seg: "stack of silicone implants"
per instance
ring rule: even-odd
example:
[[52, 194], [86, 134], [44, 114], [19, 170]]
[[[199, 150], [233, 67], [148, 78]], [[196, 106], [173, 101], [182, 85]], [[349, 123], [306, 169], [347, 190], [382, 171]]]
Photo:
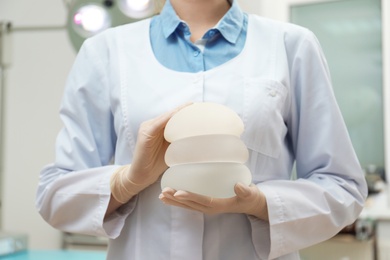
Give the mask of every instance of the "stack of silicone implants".
[[169, 167], [163, 175], [161, 182], [161, 188], [169, 187], [178, 190], [183, 190], [216, 198], [226, 198], [235, 196], [234, 187], [237, 181], [247, 185], [251, 184], [251, 174], [245, 163], [248, 158], [248, 152], [247, 148], [240, 138], [240, 136], [244, 130], [244, 125], [241, 119], [234, 111], [227, 107], [219, 104], [206, 102], [204, 103], [195, 103], [184, 108], [174, 115], [167, 123], [164, 134], [165, 139], [170, 143], [165, 155], [165, 159], [166, 163]]

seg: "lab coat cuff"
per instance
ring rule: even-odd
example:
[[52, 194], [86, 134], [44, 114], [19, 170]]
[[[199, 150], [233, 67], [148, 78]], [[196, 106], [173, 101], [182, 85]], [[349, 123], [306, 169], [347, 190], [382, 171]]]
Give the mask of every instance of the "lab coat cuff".
[[108, 217], [105, 220], [103, 224], [103, 228], [108, 238], [113, 239], [117, 238], [120, 234], [125, 224], [127, 217], [131, 214], [135, 207], [139, 196], [135, 195], [130, 201], [123, 205]]
[[106, 218], [104, 218], [105, 213], [107, 210], [108, 205], [111, 198], [110, 179], [112, 174], [122, 166], [114, 167], [102, 178], [100, 188], [102, 189], [100, 193], [101, 195], [101, 201], [100, 205], [105, 205], [102, 208], [102, 224], [99, 226], [103, 227], [101, 231], [103, 236], [108, 238], [113, 239], [117, 238], [120, 234], [124, 226], [126, 218], [131, 214], [135, 207], [137, 199], [137, 196], [135, 196], [128, 202], [120, 207], [116, 211]]
[[[274, 259], [283, 255], [287, 253], [284, 246], [285, 240], [283, 234], [283, 230], [279, 229], [277, 224], [285, 222], [285, 216], [284, 203], [282, 198], [275, 189], [269, 186], [265, 183], [257, 184], [258, 188], [262, 191], [266, 198], [268, 211], [269, 220], [267, 224], [268, 229], [266, 231], [264, 227], [262, 229], [258, 228], [260, 232], [254, 232], [254, 236], [258, 236], [256, 239], [260, 241], [255, 243], [267, 243], [267, 248], [269, 248], [268, 255], [265, 259]], [[262, 232], [268, 232], [269, 236], [269, 241], [262, 241], [266, 239], [260, 237]], [[257, 223], [252, 220], [251, 223]], [[260, 224], [256, 224], [257, 226]], [[254, 224], [251, 225], [254, 226]]]
[[259, 259], [268, 259], [269, 254], [270, 250], [270, 242], [269, 235], [265, 235], [265, 234], [269, 234], [270, 230], [269, 223], [256, 217], [249, 215], [248, 214], [248, 218], [250, 222], [252, 231], [252, 239], [255, 250], [256, 253]]

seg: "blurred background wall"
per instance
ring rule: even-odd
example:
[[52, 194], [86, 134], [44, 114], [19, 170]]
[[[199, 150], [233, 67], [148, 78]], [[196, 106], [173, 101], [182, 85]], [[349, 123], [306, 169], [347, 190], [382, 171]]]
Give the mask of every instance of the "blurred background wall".
[[[3, 174], [1, 183], [2, 189], [2, 214], [1, 229], [7, 231], [28, 233], [31, 248], [57, 248], [60, 244], [60, 233], [47, 225], [38, 214], [35, 208], [35, 195], [40, 169], [54, 159], [54, 144], [56, 135], [62, 125], [57, 114], [66, 77], [75, 56], [75, 52], [71, 46], [65, 30], [15, 30], [12, 34], [12, 42], [4, 51], [11, 55], [10, 65], [6, 72], [4, 122], [3, 163], [2, 168]], [[19, 0], [0, 0], [0, 21], [10, 21], [13, 27], [19, 27], [64, 26], [66, 19], [66, 9], [62, 1], [44, 0], [37, 1]]]

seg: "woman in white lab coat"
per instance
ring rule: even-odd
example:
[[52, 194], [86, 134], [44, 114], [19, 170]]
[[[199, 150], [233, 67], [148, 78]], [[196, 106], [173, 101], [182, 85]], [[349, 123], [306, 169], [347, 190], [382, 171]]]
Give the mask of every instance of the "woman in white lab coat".
[[[109, 237], [108, 259], [177, 259], [181, 260], [250, 259], [299, 259], [299, 250], [332, 237], [345, 226], [354, 222], [362, 209], [367, 192], [366, 184], [333, 93], [326, 61], [315, 36], [304, 28], [243, 13], [235, 0], [171, 0], [166, 2], [161, 13], [151, 19], [111, 29], [85, 41], [77, 57], [67, 82], [60, 113], [64, 126], [58, 136], [55, 162], [42, 169], [37, 195], [37, 208], [45, 220], [56, 228], [64, 231]], [[252, 174], [253, 186], [237, 184], [235, 190], [237, 196], [227, 199], [217, 199], [168, 188], [161, 191], [159, 179], [167, 168], [163, 158], [168, 144], [162, 134], [167, 120], [186, 102], [207, 102], [223, 104], [234, 110], [243, 119], [245, 130], [241, 137], [249, 150], [248, 167]], [[294, 162], [296, 162], [296, 181], [291, 178]]]

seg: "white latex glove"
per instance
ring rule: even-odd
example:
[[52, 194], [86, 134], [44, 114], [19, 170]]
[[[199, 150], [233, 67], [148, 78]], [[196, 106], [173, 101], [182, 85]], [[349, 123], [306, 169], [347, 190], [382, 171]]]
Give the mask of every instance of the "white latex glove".
[[111, 178], [111, 189], [113, 197], [120, 203], [125, 203], [142, 190], [155, 182], [168, 167], [164, 160], [165, 153], [169, 144], [164, 138], [164, 128], [171, 117], [181, 109], [190, 104], [186, 104], [150, 120], [143, 122], [140, 126], [132, 164], [123, 166], [114, 173]]

